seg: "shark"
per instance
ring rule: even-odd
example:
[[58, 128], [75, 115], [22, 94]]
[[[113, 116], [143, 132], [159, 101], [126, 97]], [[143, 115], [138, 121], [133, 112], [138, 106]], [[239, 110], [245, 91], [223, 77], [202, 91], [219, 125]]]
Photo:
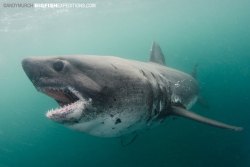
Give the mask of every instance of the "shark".
[[159, 45], [154, 41], [150, 53], [150, 58], [148, 62], [144, 62], [112, 56], [81, 55], [29, 57], [22, 60], [22, 66], [26, 74], [38, 91], [43, 93], [52, 98], [59, 104], [58, 108], [50, 109], [46, 114], [47, 118], [55, 122], [62, 124], [67, 127], [92, 135], [102, 137], [118, 137], [122, 136], [161, 125], [171, 116], [176, 116], [185, 118], [216, 127], [236, 131], [240, 131], [244, 128], [227, 124], [198, 114], [189, 110], [196, 103], [199, 96], [199, 88], [197, 80], [193, 76], [173, 68], [168, 67], [165, 62], [165, 58]]

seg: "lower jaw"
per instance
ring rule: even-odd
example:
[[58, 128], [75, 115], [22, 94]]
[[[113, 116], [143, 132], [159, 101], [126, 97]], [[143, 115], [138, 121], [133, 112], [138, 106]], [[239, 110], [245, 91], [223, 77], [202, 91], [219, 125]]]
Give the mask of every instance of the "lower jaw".
[[85, 108], [91, 104], [91, 99], [88, 100], [82, 99], [75, 102], [65, 106], [61, 107], [60, 107], [57, 109], [48, 111], [46, 114], [46, 117], [56, 122], [60, 123], [75, 122], [80, 120], [84, 114], [84, 110], [87, 109]]

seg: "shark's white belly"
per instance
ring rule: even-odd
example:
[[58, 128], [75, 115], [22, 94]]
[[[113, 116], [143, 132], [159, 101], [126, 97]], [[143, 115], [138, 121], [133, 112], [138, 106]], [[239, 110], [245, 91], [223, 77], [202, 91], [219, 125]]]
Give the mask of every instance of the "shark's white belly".
[[147, 125], [146, 122], [147, 114], [146, 110], [142, 107], [140, 111], [138, 109], [136, 112], [132, 112], [129, 110], [124, 109], [122, 112], [115, 112], [113, 113], [117, 113], [110, 116], [110, 114], [104, 114], [101, 116], [96, 118], [89, 121], [83, 121], [77, 124], [74, 124], [70, 126], [70, 128], [84, 132], [85, 132], [92, 135], [102, 137], [117, 137], [121, 136], [125, 134], [128, 134], [140, 129], [145, 129]]

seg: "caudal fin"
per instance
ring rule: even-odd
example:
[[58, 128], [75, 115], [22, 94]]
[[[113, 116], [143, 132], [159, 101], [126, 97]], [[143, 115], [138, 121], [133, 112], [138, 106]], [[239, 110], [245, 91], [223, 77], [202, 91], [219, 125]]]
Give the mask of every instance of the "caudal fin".
[[201, 123], [207, 124], [211, 126], [214, 126], [219, 128], [228, 129], [236, 131], [241, 131], [244, 129], [241, 127], [239, 127], [226, 124], [212, 119], [207, 118], [203, 116], [197, 114], [190, 111], [185, 110], [184, 108], [178, 107], [173, 106], [171, 111], [173, 115], [175, 115], [183, 117], [194, 120]]

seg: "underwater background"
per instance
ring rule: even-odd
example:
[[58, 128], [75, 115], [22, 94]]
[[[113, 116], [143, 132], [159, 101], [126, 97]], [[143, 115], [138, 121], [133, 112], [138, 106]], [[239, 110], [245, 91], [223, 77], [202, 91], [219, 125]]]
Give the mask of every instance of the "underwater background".
[[[95, 167], [93, 166], [114, 167], [150, 167], [154, 166], [179, 167], [187, 166], [196, 167], [202, 166], [207, 167], [246, 167], [250, 166], [250, 32], [250, 0], [244, 0], [191, 0], [187, 1], [183, 0], [132, 0], [120, 1], [116, 0], [74, 1], [53, 1], [61, 3], [66, 2], [96, 3], [96, 8], [72, 9], [5, 8], [2, 4], [13, 2], [17, 3], [22, 1], [1, 1], [0, 2], [0, 134], [0, 167], [31, 166], [41, 167], [59, 166], [63, 167], [74, 166]], [[46, 111], [57, 106], [55, 101], [43, 94], [37, 92], [21, 67], [21, 60], [26, 57], [33, 56], [69, 55], [78, 54], [110, 55], [143, 61], [148, 61], [152, 41], [156, 41], [161, 45], [168, 66], [190, 73], [195, 64], [199, 64], [197, 81], [199, 81], [202, 95], [209, 105], [209, 109], [195, 105], [192, 110], [203, 115], [232, 124], [244, 127], [244, 132], [235, 132], [215, 128], [182, 118], [173, 119], [169, 118], [164, 125], [141, 133], [133, 143], [125, 147], [120, 144], [120, 140], [116, 138], [100, 138], [68, 129], [47, 119], [45, 115]], [[43, 3], [52, 1], [31, 1], [24, 2], [38, 3]]]

